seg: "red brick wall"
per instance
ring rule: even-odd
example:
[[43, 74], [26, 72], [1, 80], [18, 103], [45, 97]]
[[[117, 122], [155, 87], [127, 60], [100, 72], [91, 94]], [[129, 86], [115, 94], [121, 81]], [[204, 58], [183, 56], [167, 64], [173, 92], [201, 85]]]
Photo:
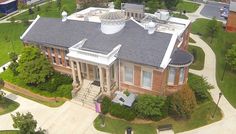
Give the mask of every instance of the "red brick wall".
[[140, 80], [141, 76], [141, 67], [136, 65], [134, 67], [134, 85], [138, 86], [142, 85], [140, 84], [141, 78]]
[[226, 31], [231, 32], [236, 32], [236, 12], [233, 12], [231, 11], [228, 16], [228, 17], [226, 25]]

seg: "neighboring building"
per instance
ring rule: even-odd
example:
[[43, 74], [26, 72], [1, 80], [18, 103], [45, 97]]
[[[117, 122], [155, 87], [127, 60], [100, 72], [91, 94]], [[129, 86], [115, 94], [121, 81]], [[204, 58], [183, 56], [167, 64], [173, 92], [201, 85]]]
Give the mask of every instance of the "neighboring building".
[[4, 14], [8, 14], [13, 12], [16, 11], [17, 11], [17, 0], [0, 0], [0, 13]]
[[121, 10], [124, 10], [125, 14], [126, 17], [128, 18], [132, 17], [136, 20], [139, 21], [144, 18], [144, 12], [145, 14], [144, 7], [145, 9], [144, 5], [134, 4], [126, 3], [122, 3], [121, 6]]
[[231, 0], [230, 4], [228, 17], [226, 25], [226, 31], [231, 32], [236, 32], [236, 0]]
[[128, 90], [134, 93], [146, 93], [156, 95], [169, 95], [177, 91], [187, 82], [189, 66], [193, 60], [193, 56], [187, 52], [189, 34], [191, 25], [190, 21], [169, 16], [167, 12], [162, 11], [155, 14], [145, 14], [144, 19], [139, 22], [133, 19], [126, 19], [123, 12], [100, 8], [89, 8], [68, 16], [65, 12], [62, 13], [63, 19], [37, 17], [34, 21], [21, 37], [24, 44], [31, 44], [39, 47], [45, 54], [52, 63], [55, 69], [63, 73], [72, 75], [75, 88], [77, 84], [82, 85], [85, 79], [97, 84], [104, 94], [111, 95], [118, 89], [124, 90]]

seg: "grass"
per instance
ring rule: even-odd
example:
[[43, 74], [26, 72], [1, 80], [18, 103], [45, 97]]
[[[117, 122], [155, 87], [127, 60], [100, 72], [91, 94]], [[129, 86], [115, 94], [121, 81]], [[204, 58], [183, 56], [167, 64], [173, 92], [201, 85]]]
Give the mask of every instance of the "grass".
[[196, 43], [195, 39], [194, 41], [190, 36], [189, 38], [189, 42], [192, 43]]
[[0, 55], [0, 66], [1, 66], [10, 60], [9, 59], [8, 53], [10, 52], [14, 52], [14, 51], [19, 54], [21, 51], [23, 47], [22, 41], [20, 39], [20, 34], [21, 36], [26, 29], [26, 28], [27, 27], [22, 24], [12, 23], [8, 23], [10, 24], [0, 24], [0, 46], [1, 50]]
[[203, 126], [220, 120], [222, 116], [220, 109], [218, 108], [214, 118], [212, 120], [211, 115], [211, 114], [216, 106], [214, 102], [210, 101], [208, 101], [198, 105], [198, 106], [193, 113], [190, 120], [177, 120], [177, 121], [170, 117], [164, 119], [160, 121], [147, 124], [137, 124], [122, 120], [118, 119], [113, 119], [109, 117], [105, 117], [105, 124], [106, 126], [104, 128], [100, 126], [101, 122], [101, 121], [100, 117], [97, 117], [94, 122], [94, 127], [98, 130], [115, 134], [122, 134], [124, 133], [126, 128], [130, 126], [133, 128], [135, 134], [141, 134], [145, 133], [150, 134], [156, 134], [156, 128], [158, 125], [171, 124], [173, 125], [173, 129], [175, 133], [189, 130]]
[[2, 115], [13, 111], [18, 108], [20, 104], [7, 98], [3, 97], [3, 102], [0, 102], [0, 115]]
[[200, 4], [190, 2], [182, 1], [176, 6], [177, 11], [184, 11], [184, 10], [189, 13], [195, 12], [198, 8], [199, 8]]
[[20, 92], [15, 92], [11, 90], [5, 88], [3, 89], [13, 93], [17, 95], [19, 95], [23, 97], [34, 101], [47, 106], [52, 107], [58, 107], [64, 104], [66, 102], [61, 100], [56, 101], [52, 101], [52, 102], [45, 101], [32, 97], [28, 96], [24, 94], [18, 93]]
[[40, 6], [40, 10], [38, 12], [37, 8], [33, 8], [34, 14], [29, 14], [29, 12], [27, 11], [19, 15], [14, 17], [17, 20], [31, 19], [35, 19], [37, 16], [38, 15], [42, 16], [43, 17], [48, 17], [57, 18], [61, 17], [61, 12], [64, 10], [68, 12], [68, 15], [74, 13], [76, 10], [76, 4], [75, 2], [77, 1], [67, 0], [61, 0], [61, 7], [60, 11], [59, 8], [57, 6], [56, 1], [51, 2], [44, 5]]
[[204, 52], [200, 47], [189, 45], [188, 51], [191, 52], [194, 57], [194, 60], [190, 67], [192, 69], [198, 70], [202, 70], [204, 66], [205, 54]]
[[172, 16], [175, 17], [184, 19], [188, 19], [188, 17], [186, 15], [178, 13], [173, 13]]
[[[217, 60], [216, 67], [216, 75], [217, 83], [224, 95], [231, 104], [233, 106], [236, 108], [236, 89], [235, 91], [236, 84], [235, 79], [236, 81], [236, 73], [231, 71], [230, 70], [228, 66], [226, 69], [225, 74], [223, 78], [223, 81], [221, 81], [225, 66], [225, 55], [227, 51], [227, 49], [231, 48], [231, 45], [236, 43], [236, 33], [228, 33], [222, 30], [223, 31], [220, 31], [217, 37], [213, 39], [213, 41], [214, 42], [210, 43], [210, 39], [204, 36], [202, 36], [202, 39], [209, 44], [209, 45], [212, 49], [216, 55], [216, 62]], [[192, 33], [204, 35], [205, 29], [206, 29], [206, 25], [204, 24], [207, 24], [209, 20], [203, 19], [197, 19], [192, 25]]]
[[0, 130], [0, 134], [18, 134], [20, 132], [17, 130], [2, 130], [1, 132]]

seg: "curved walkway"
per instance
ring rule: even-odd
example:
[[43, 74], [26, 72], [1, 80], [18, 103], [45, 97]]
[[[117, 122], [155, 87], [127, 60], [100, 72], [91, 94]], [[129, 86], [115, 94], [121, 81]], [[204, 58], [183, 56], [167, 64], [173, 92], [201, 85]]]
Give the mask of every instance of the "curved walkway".
[[[235, 110], [223, 95], [222, 95], [221, 99], [219, 103], [219, 107], [220, 107], [223, 113], [223, 119], [217, 122], [192, 130], [181, 133], [183, 134], [235, 134], [236, 130], [235, 124], [236, 120], [236, 108]], [[206, 43], [197, 35], [191, 34], [190, 37], [194, 39], [197, 42], [195, 43], [190, 45], [194, 45], [202, 48], [205, 54], [205, 59], [204, 66], [203, 70], [198, 71], [196, 70], [191, 70], [190, 68], [190, 72], [201, 76], [205, 77], [210, 84], [214, 86], [214, 89], [210, 90], [210, 93], [215, 103], [217, 103], [219, 96], [220, 91], [216, 81], [216, 57], [214, 53], [207, 43]]]

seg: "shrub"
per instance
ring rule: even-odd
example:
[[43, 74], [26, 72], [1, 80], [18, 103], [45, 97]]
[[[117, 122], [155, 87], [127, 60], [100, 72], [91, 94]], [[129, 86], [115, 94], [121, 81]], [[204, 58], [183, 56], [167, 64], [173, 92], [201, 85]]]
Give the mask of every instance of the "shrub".
[[109, 111], [111, 105], [111, 101], [109, 97], [105, 96], [102, 100], [101, 110], [103, 114], [107, 114]]
[[163, 113], [168, 111], [164, 108], [165, 103], [165, 98], [159, 96], [145, 95], [140, 95], [139, 97], [138, 95], [137, 101], [134, 105], [134, 109], [137, 116], [141, 118], [154, 120], [158, 120], [167, 114]]
[[213, 88], [214, 87], [210, 85], [206, 80], [206, 79], [200, 76], [195, 75], [193, 74], [189, 74], [189, 76], [188, 83], [190, 87], [193, 91], [197, 100], [198, 103], [205, 102], [203, 101], [209, 100], [210, 95], [208, 91], [208, 90]]
[[169, 109], [169, 114], [175, 118], [181, 118], [185, 119], [190, 118], [191, 114], [193, 111], [196, 105], [196, 99], [193, 92], [189, 87], [187, 84], [183, 86], [183, 89], [182, 89], [173, 95], [168, 98], [170, 102]]
[[132, 109], [124, 106], [119, 105], [121, 104], [112, 103], [111, 107], [110, 108], [110, 114], [113, 116], [124, 119], [128, 121], [130, 121], [134, 120], [136, 116], [134, 112], [133, 113]]
[[71, 92], [73, 88], [72, 85], [73, 84], [68, 84], [66, 85], [62, 85], [58, 87], [56, 92], [57, 96], [62, 97], [64, 97], [70, 99], [72, 98]]

